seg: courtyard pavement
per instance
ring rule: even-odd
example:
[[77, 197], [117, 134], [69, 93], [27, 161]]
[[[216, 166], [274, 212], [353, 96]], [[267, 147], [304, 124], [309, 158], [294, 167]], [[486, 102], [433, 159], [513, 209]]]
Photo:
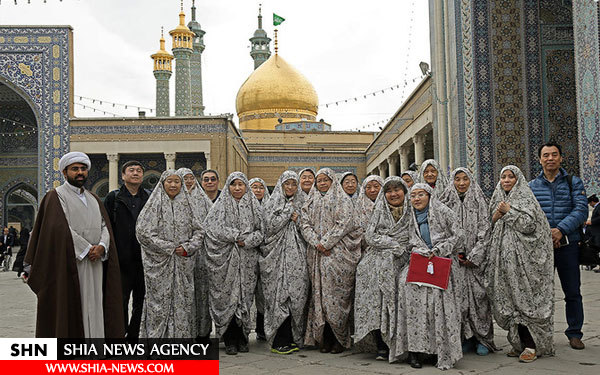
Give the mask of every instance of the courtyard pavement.
[[[455, 368], [443, 373], [450, 374], [539, 374], [543, 375], [564, 374], [600, 374], [600, 274], [588, 271], [582, 271], [582, 291], [586, 317], [583, 329], [586, 349], [579, 351], [571, 349], [563, 332], [566, 326], [563, 297], [557, 277], [555, 285], [556, 296], [555, 333], [556, 356], [552, 357], [543, 357], [530, 364], [519, 363], [517, 359], [507, 357], [508, 344], [505, 332], [497, 327], [495, 341], [502, 351], [481, 357], [473, 353], [468, 354], [456, 364]], [[235, 356], [226, 355], [222, 347], [220, 351], [220, 373], [233, 375], [284, 374], [288, 375], [305, 374], [338, 374], [342, 375], [375, 374], [438, 374], [442, 372], [427, 364], [423, 369], [417, 370], [404, 363], [389, 364], [383, 361], [375, 361], [372, 354], [348, 351], [337, 355], [320, 353], [316, 350], [305, 350], [286, 356], [271, 354], [266, 343], [256, 341], [254, 334], [251, 334], [249, 353], [241, 353]], [[0, 272], [0, 337], [33, 337], [35, 328], [36, 298], [27, 286], [12, 272]]]

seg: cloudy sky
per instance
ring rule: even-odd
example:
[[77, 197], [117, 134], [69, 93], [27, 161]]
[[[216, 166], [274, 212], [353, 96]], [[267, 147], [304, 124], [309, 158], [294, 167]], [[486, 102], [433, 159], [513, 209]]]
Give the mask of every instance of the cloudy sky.
[[[428, 0], [374, 0], [366, 1], [310, 0], [196, 0], [197, 18], [206, 34], [204, 38], [206, 48], [203, 54], [203, 89], [206, 114], [235, 113], [235, 98], [239, 88], [253, 69], [249, 40], [257, 26], [258, 5], [262, 3], [265, 31], [273, 37], [272, 12], [287, 19], [279, 28], [280, 55], [309, 79], [319, 95], [320, 107], [318, 117], [332, 124], [334, 130], [375, 130], [398, 109], [404, 99], [421, 80], [420, 61], [430, 62], [428, 12]], [[75, 102], [122, 116], [137, 116], [137, 106], [155, 108], [155, 83], [150, 55], [158, 49], [161, 25], [165, 28], [168, 50], [171, 44], [167, 32], [178, 24], [180, 0], [60, 0], [16, 0], [0, 0], [0, 25], [71, 25], [74, 31]], [[79, 117], [104, 115], [76, 104], [74, 113]], [[80, 100], [80, 96], [133, 105], [127, 109], [109, 104]], [[184, 0], [186, 23], [190, 20], [191, 0]], [[346, 103], [325, 107], [325, 104], [355, 97]], [[382, 89], [397, 85], [401, 88], [380, 93]], [[171, 100], [174, 96], [174, 76], [171, 80]], [[375, 95], [362, 96], [377, 91]]]

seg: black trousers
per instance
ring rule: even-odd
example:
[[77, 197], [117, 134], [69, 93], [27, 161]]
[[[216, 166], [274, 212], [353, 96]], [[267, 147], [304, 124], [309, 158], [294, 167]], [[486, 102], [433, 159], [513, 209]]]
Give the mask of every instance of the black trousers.
[[[137, 339], [139, 335], [142, 311], [145, 293], [145, 285], [143, 267], [141, 261], [121, 268], [121, 275], [123, 299], [124, 315], [126, 327], [127, 339]], [[130, 295], [132, 298], [132, 311], [131, 320], [129, 320], [129, 305]]]
[[378, 330], [371, 331], [373, 332], [377, 347], [378, 351], [383, 351], [381, 350], [389, 351], [389, 347], [387, 345], [384, 341], [382, 337], [381, 330], [377, 329]]
[[519, 324], [518, 327], [518, 333], [521, 341], [525, 347], [529, 348], [536, 349], [536, 345], [530, 333], [528, 328], [526, 326]]
[[237, 324], [235, 316], [230, 322], [227, 329], [223, 335], [223, 340], [226, 346], [230, 346], [233, 345], [237, 346], [241, 344], [247, 343], [242, 327]]
[[288, 316], [277, 330], [272, 346], [273, 348], [285, 346], [289, 345], [293, 343], [292, 324], [291, 316]]

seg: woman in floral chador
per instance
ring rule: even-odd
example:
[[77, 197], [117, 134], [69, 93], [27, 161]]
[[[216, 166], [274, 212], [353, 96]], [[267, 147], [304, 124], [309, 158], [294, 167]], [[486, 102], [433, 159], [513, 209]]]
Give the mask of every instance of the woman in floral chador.
[[288, 354], [298, 350], [298, 346], [302, 345], [306, 318], [305, 313], [305, 307], [309, 292], [309, 283], [306, 259], [306, 244], [300, 233], [299, 229], [301, 204], [299, 182], [297, 174], [292, 171], [285, 171], [280, 177], [271, 197], [264, 207], [264, 229], [265, 237], [264, 244], [261, 249], [261, 255], [259, 260], [265, 298], [265, 334], [272, 347], [272, 352], [279, 354]]
[[407, 249], [410, 220], [407, 188], [401, 177], [393, 176], [386, 179], [375, 203], [375, 207], [371, 215], [365, 235], [367, 250], [357, 267], [356, 282], [355, 315], [355, 341], [359, 342], [369, 334], [373, 334], [377, 347], [377, 360], [388, 360], [389, 352], [389, 344], [395, 351], [395, 327], [397, 307], [397, 289], [399, 281], [398, 276], [408, 259]]
[[486, 285], [492, 304], [494, 318], [500, 327], [508, 331], [508, 339], [513, 349], [507, 355], [517, 357], [523, 362], [535, 361], [538, 355], [554, 355], [553, 332], [554, 291], [553, 286], [553, 246], [549, 224], [544, 213], [519, 168], [509, 165], [502, 169], [501, 178], [494, 191], [489, 208], [492, 218], [493, 226], [488, 267], [486, 271]]
[[[420, 183], [413, 185], [410, 191], [411, 210], [410, 214], [412, 223], [409, 240], [409, 248], [411, 252], [428, 257], [439, 256], [452, 258], [452, 265], [447, 290], [407, 283], [398, 288], [398, 317], [396, 335], [396, 348], [394, 353], [390, 353], [390, 360], [398, 359], [403, 354], [408, 352], [410, 365], [414, 368], [421, 368], [424, 354], [437, 355], [437, 368], [442, 369], [450, 369], [462, 356], [460, 327], [461, 315], [456, 296], [459, 285], [455, 279], [458, 266], [457, 255], [457, 244], [461, 243], [463, 236], [459, 221], [455, 213], [432, 196], [433, 190], [429, 184]], [[406, 280], [409, 268], [407, 265], [399, 276], [401, 280]]]
[[174, 170], [167, 170], [162, 175], [137, 220], [136, 233], [141, 249], [146, 289], [139, 337], [150, 338], [183, 338], [196, 337], [194, 283], [194, 270], [196, 254], [201, 246], [201, 225], [193, 210], [189, 195], [182, 191], [182, 180]]
[[433, 159], [429, 159], [424, 161], [420, 167], [419, 172], [419, 181], [416, 182], [429, 184], [433, 191], [432, 196], [437, 197], [442, 194], [448, 184], [448, 178], [446, 173], [441, 169], [439, 163]]
[[246, 176], [241, 172], [232, 172], [226, 180], [223, 191], [212, 207], [205, 221], [206, 232], [205, 243], [207, 254], [207, 267], [209, 271], [209, 304], [211, 315], [216, 327], [217, 334], [223, 338], [226, 348], [226, 353], [232, 355], [248, 351], [248, 335], [250, 331], [250, 310], [253, 301], [257, 278], [256, 271], [256, 264], [258, 260], [258, 246], [262, 243], [261, 218], [262, 213], [259, 202], [251, 191]]
[[462, 285], [457, 294], [462, 311], [462, 326], [463, 352], [470, 351], [476, 344], [476, 352], [480, 355], [486, 355], [491, 350], [497, 350], [493, 340], [493, 326], [491, 308], [484, 284], [484, 276], [489, 246], [489, 238], [491, 227], [488, 214], [489, 205], [479, 185], [475, 182], [471, 173], [468, 169], [460, 167], [454, 170], [451, 175], [449, 184], [440, 197], [440, 201], [453, 210], [457, 215], [464, 233], [464, 242], [458, 247], [460, 266], [456, 275], [461, 278]]
[[[204, 243], [202, 240], [196, 259], [194, 270], [195, 297], [196, 305], [196, 324], [198, 336], [207, 340], [212, 329], [212, 322], [208, 305], [208, 298], [209, 294], [208, 283], [208, 272], [206, 266], [206, 251], [204, 247]], [[208, 197], [200, 185], [192, 170], [187, 168], [179, 168], [176, 173], [182, 179], [186, 193], [189, 194], [189, 200], [193, 211], [197, 219], [201, 223], [204, 221], [213, 203]], [[204, 235], [204, 230], [201, 234]]]
[[310, 345], [320, 344], [322, 352], [340, 353], [346, 348], [350, 348], [351, 318], [354, 296], [355, 273], [361, 254], [360, 239], [360, 230], [356, 226], [353, 218], [354, 206], [348, 194], [344, 191], [335, 174], [330, 168], [323, 168], [316, 173], [316, 184], [312, 189], [301, 213], [301, 228], [303, 236], [308, 243], [307, 258], [310, 278], [312, 285], [312, 296], [309, 307], [305, 344]]

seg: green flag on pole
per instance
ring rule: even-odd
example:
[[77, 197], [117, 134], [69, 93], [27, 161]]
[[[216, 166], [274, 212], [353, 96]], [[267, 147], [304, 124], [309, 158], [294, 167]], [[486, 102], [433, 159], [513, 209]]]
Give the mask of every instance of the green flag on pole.
[[282, 17], [277, 15], [278, 14], [273, 13], [273, 25], [276, 26], [277, 26], [284, 22], [286, 20]]

